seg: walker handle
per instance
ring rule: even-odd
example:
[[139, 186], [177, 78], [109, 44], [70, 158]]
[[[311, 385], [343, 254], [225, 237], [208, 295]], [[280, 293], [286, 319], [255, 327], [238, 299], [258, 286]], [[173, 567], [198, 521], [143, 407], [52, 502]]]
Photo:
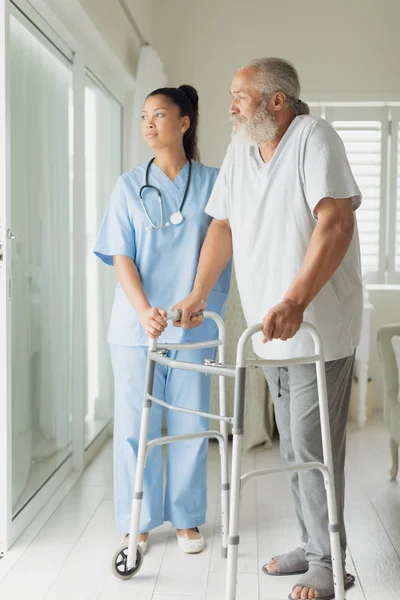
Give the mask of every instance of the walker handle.
[[[178, 310], [170, 312], [167, 313], [167, 320], [172, 320], [173, 322], [177, 322], [181, 320], [183, 310], [178, 309]], [[199, 312], [192, 313], [191, 317], [192, 316], [203, 316], [203, 311], [197, 311]]]

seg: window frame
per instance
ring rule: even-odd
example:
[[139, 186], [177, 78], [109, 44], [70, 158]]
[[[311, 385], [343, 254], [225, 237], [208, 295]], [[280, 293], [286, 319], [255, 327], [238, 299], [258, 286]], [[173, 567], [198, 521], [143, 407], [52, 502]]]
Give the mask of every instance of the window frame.
[[387, 228], [388, 232], [387, 239], [387, 283], [396, 284], [400, 284], [400, 270], [396, 270], [396, 225], [398, 220], [400, 220], [400, 204], [397, 208], [397, 198], [400, 197], [400, 186], [398, 187], [400, 156], [400, 134], [399, 130], [400, 124], [400, 106], [394, 106], [390, 108], [390, 131], [391, 141], [390, 164], [390, 175], [388, 187], [388, 223]]
[[396, 252], [396, 224], [398, 155], [400, 151], [399, 144], [400, 102], [391, 100], [383, 101], [362, 100], [358, 102], [354, 99], [350, 101], [309, 101], [310, 110], [314, 116], [324, 118], [329, 122], [338, 121], [381, 121], [381, 171], [380, 194], [379, 243], [378, 272], [364, 272], [363, 279], [366, 285], [387, 285], [400, 284], [400, 271], [395, 270]]

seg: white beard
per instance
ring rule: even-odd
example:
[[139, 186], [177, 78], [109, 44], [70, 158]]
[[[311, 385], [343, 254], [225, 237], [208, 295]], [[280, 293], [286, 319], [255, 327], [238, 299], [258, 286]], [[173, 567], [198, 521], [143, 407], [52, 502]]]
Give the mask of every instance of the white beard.
[[266, 111], [266, 103], [262, 102], [251, 117], [248, 119], [244, 119], [243, 117], [232, 115], [231, 119], [234, 124], [238, 124], [240, 125], [232, 130], [232, 138], [240, 140], [242, 142], [260, 147], [273, 141], [276, 137], [278, 129], [275, 119]]

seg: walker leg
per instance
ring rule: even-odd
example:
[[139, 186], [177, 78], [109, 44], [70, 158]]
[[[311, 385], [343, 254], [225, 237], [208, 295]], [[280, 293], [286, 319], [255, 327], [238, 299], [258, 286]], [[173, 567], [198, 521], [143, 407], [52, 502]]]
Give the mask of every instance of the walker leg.
[[221, 537], [222, 535], [221, 544], [221, 554], [223, 558], [227, 558], [227, 546], [229, 522], [229, 494], [230, 488], [228, 476], [228, 448], [224, 435], [224, 442], [220, 447], [221, 473]]
[[[221, 553], [223, 558], [227, 558], [227, 545], [229, 521], [229, 494], [230, 490], [229, 481], [228, 452], [228, 424], [222, 420], [220, 423], [220, 431], [224, 439], [223, 450], [221, 453], [221, 539]], [[219, 389], [220, 411], [220, 416], [226, 416], [226, 378], [223, 376], [219, 376]], [[223, 346], [220, 346], [219, 360], [221, 364], [224, 364], [225, 354]]]
[[325, 369], [324, 363], [322, 357], [316, 363], [317, 382], [320, 412], [322, 442], [324, 463], [328, 470], [329, 475], [324, 477], [327, 500], [331, 549], [332, 564], [335, 596], [335, 600], [345, 600], [345, 596], [343, 572], [337, 505], [334, 476], [331, 436], [329, 418], [329, 411], [327, 397]]
[[147, 448], [149, 421], [152, 402], [147, 398], [147, 394], [152, 394], [153, 388], [155, 369], [156, 363], [148, 356], [146, 370], [145, 389], [144, 391], [143, 404], [138, 449], [138, 454], [132, 505], [132, 510], [129, 537], [127, 565], [128, 569], [134, 566], [136, 561], [137, 549], [137, 539], [139, 531], [139, 527], [141, 507], [143, 496], [143, 486], [144, 474], [147, 452]]
[[337, 509], [334, 483], [331, 476], [325, 478], [325, 485], [328, 503], [329, 529], [331, 549], [332, 565], [334, 586], [335, 596], [335, 600], [345, 600], [345, 596], [343, 570], [340, 538], [339, 525], [337, 521]]
[[236, 367], [235, 390], [233, 439], [232, 460], [231, 493], [228, 546], [228, 560], [227, 569], [226, 592], [225, 600], [236, 600], [237, 577], [239, 542], [239, 521], [241, 485], [241, 464], [243, 440], [244, 410], [244, 399], [245, 389], [246, 367]]

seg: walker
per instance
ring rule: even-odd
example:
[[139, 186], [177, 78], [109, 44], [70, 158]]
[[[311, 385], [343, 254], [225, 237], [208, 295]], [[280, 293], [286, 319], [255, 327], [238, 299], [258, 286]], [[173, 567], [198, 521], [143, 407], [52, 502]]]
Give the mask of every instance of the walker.
[[[245, 353], [248, 342], [254, 334], [262, 330], [262, 324], [257, 324], [245, 330], [238, 341], [236, 367], [225, 365], [225, 325], [220, 316], [212, 312], [204, 311], [203, 316], [214, 321], [217, 325], [219, 334], [218, 340], [188, 344], [158, 344], [156, 340], [150, 340], [148, 353], [143, 404], [129, 539], [119, 547], [112, 560], [112, 571], [119, 579], [129, 579], [138, 573], [143, 563], [143, 553], [137, 542], [143, 488], [144, 472], [147, 453], [152, 447], [189, 439], [201, 438], [216, 439], [219, 444], [221, 460], [221, 548], [222, 556], [227, 559], [227, 568], [225, 600], [236, 600], [236, 595], [239, 539], [239, 518], [241, 493], [245, 484], [253, 478], [269, 474], [317, 469], [323, 474], [327, 498], [335, 600], [345, 600], [337, 506], [335, 494], [332, 453], [322, 342], [315, 328], [306, 322], [300, 327], [309, 333], [314, 341], [315, 353], [311, 356], [282, 360], [245, 359]], [[316, 368], [324, 463], [312, 462], [254, 470], [241, 474], [241, 463], [244, 427], [245, 385], [247, 369], [267, 366], [278, 367], [314, 363]], [[220, 414], [210, 414], [183, 408], [171, 406], [152, 395], [156, 362], [169, 367], [219, 376]], [[163, 437], [147, 442], [149, 418], [153, 401], [166, 409], [199, 415], [220, 422], [220, 431], [211, 430], [199, 433]], [[208, 360], [201, 364], [173, 360], [167, 357], [168, 350], [184, 350], [218, 347], [218, 362]], [[226, 416], [226, 377], [235, 377], [234, 408], [233, 417]], [[228, 477], [228, 424], [233, 426], [231, 486]], [[167, 314], [167, 320], [178, 321], [182, 315], [179, 310]]]

